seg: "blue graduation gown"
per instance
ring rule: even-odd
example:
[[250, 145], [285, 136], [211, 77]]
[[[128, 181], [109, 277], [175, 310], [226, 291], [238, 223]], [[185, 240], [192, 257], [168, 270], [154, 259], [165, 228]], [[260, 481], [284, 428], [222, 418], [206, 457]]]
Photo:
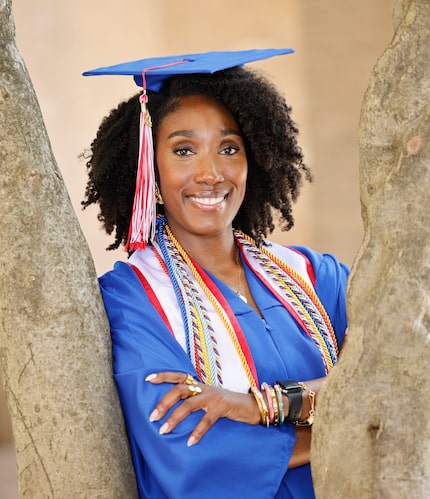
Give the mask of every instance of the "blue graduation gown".
[[[310, 499], [314, 497], [310, 467], [306, 465], [287, 471], [288, 465], [295, 442], [295, 430], [292, 424], [268, 428], [222, 419], [216, 422], [199, 443], [187, 448], [189, 435], [202, 415], [201, 411], [190, 414], [171, 434], [159, 435], [159, 429], [165, 418], [158, 422], [149, 422], [149, 415], [162, 396], [171, 388], [171, 384], [154, 385], [144, 380], [148, 374], [163, 371], [196, 372], [186, 353], [172, 335], [150, 301], [135, 273], [126, 263], [117, 262], [113, 270], [100, 278], [100, 285], [111, 329], [115, 378], [125, 418], [140, 496], [144, 498], [254, 499], [273, 498]], [[256, 366], [259, 382], [273, 383], [278, 379], [307, 380], [324, 376], [325, 370], [318, 348], [273, 295], [259, 280], [249, 268], [245, 267], [246, 276], [256, 303], [262, 313], [264, 320], [228, 287], [211, 275], [220, 290], [228, 301], [244, 332]], [[315, 289], [330, 318], [340, 347], [346, 327], [346, 311], [345, 298], [348, 269], [330, 255], [322, 255], [304, 247], [296, 248], [310, 260], [316, 276]]]

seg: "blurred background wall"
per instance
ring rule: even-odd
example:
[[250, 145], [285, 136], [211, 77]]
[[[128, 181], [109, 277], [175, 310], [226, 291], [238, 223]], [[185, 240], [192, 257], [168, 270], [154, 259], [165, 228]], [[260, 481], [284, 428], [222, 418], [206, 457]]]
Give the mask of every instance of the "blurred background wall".
[[[121, 101], [137, 92], [134, 82], [124, 77], [82, 77], [81, 73], [88, 69], [146, 57], [214, 50], [232, 50], [277, 47], [295, 47], [296, 54], [253, 64], [267, 73], [277, 83], [293, 108], [293, 115], [301, 131], [300, 139], [308, 164], [314, 171], [314, 183], [305, 186], [296, 207], [296, 226], [288, 233], [275, 232], [273, 238], [281, 242], [308, 245], [320, 251], [333, 253], [350, 266], [360, 246], [362, 234], [358, 185], [357, 131], [361, 104], [371, 70], [392, 36], [391, 13], [393, 0], [264, 0], [206, 0], [201, 2], [189, 0], [100, 0], [67, 2], [60, 0], [13, 0], [18, 47], [27, 65], [37, 94], [55, 155], [95, 261], [97, 272], [101, 274], [110, 268], [114, 260], [125, 258], [124, 251], [106, 252], [105, 248], [112, 240], [101, 232], [94, 208], [82, 212], [80, 206], [86, 183], [85, 162], [78, 157], [90, 144], [104, 115]], [[0, 388], [0, 445], [11, 445], [12, 437], [3, 393]], [[2, 491], [0, 477], [0, 497], [8, 498]]]

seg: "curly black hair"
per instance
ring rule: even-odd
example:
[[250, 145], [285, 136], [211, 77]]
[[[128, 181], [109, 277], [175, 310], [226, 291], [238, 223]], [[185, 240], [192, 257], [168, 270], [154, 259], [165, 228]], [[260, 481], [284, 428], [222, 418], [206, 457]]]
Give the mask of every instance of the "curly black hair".
[[[176, 76], [168, 79], [159, 93], [148, 92], [148, 108], [152, 118], [154, 140], [155, 144], [158, 126], [164, 117], [176, 109], [181, 98], [193, 95], [203, 95], [214, 99], [230, 111], [240, 128], [245, 145], [248, 163], [248, 174], [245, 198], [233, 222], [234, 227], [253, 237], [259, 244], [274, 230], [273, 211], [278, 211], [283, 230], [288, 230], [293, 226], [292, 203], [297, 199], [303, 177], [311, 182], [311, 173], [303, 161], [303, 153], [297, 142], [298, 129], [291, 117], [291, 109], [277, 89], [265, 76], [247, 68], [237, 67], [212, 74], [197, 74]], [[128, 230], [132, 211], [137, 167], [140, 106], [138, 96], [134, 96], [121, 104], [103, 119], [96, 137], [92, 143], [87, 165], [89, 177], [83, 203], [84, 208], [96, 202], [100, 207], [99, 219], [109, 235], [115, 230], [115, 242], [106, 249], [114, 249], [127, 242]]]

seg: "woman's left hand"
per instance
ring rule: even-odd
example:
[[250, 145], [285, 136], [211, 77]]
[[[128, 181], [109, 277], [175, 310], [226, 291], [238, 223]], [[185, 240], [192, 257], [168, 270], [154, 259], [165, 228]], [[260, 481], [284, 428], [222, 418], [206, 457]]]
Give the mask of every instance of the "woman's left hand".
[[147, 376], [146, 381], [156, 384], [166, 383], [174, 383], [175, 385], [159, 402], [150, 415], [150, 421], [157, 421], [163, 418], [169, 410], [179, 401], [184, 400], [172, 413], [167, 420], [160, 428], [160, 434], [165, 434], [170, 432], [191, 413], [202, 409], [205, 413], [189, 437], [188, 446], [195, 445], [218, 419], [223, 417], [233, 420], [255, 425], [260, 422], [260, 415], [259, 410], [252, 395], [232, 391], [199, 383], [189, 374], [177, 372], [161, 372]]

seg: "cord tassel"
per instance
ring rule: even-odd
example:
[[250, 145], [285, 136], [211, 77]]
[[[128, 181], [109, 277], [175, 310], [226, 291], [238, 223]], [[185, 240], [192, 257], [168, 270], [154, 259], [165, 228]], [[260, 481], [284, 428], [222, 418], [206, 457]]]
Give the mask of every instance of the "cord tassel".
[[127, 244], [127, 251], [143, 250], [149, 241], [153, 241], [155, 234], [156, 207], [155, 200], [155, 186], [154, 155], [151, 118], [146, 105], [148, 98], [145, 90], [139, 98], [141, 105], [139, 141], [139, 155], [136, 182], [136, 188], [133, 205], [132, 215]]

